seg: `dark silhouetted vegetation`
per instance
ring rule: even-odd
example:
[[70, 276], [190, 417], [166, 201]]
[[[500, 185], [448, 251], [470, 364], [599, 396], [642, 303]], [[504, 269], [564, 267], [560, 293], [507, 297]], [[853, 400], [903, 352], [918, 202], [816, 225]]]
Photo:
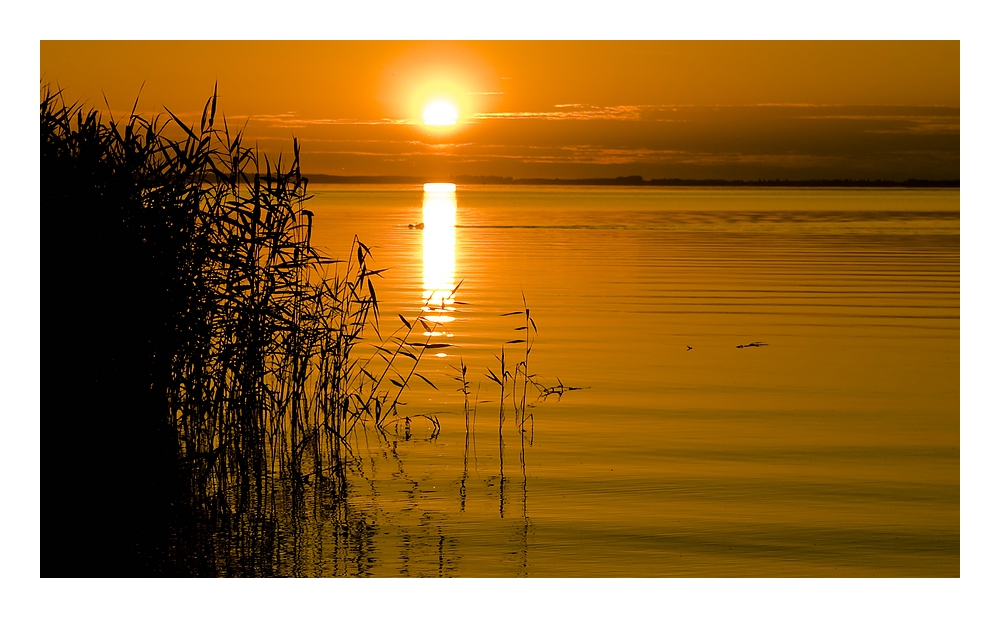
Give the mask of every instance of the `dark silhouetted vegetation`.
[[215, 95], [208, 101], [198, 126], [188, 126], [172, 113], [166, 118], [112, 118], [65, 103], [56, 92], [44, 91], [41, 98], [41, 208], [45, 222], [59, 231], [59, 244], [47, 242], [47, 288], [59, 291], [46, 294], [51, 326], [46, 335], [46, 384], [72, 405], [47, 414], [43, 424], [47, 525], [43, 551], [44, 575], [125, 575], [214, 573], [214, 566], [231, 558], [212, 554], [213, 540], [229, 534], [247, 572], [266, 573], [268, 565], [255, 564], [272, 543], [276, 493], [306, 483], [323, 484], [325, 496], [343, 496], [346, 438], [359, 422], [383, 430], [399, 419], [396, 408], [409, 379], [426, 345], [407, 340], [416, 325], [431, 332], [435, 326], [419, 316], [406, 321], [382, 342], [372, 358], [358, 358], [355, 348], [368, 328], [377, 331], [379, 317], [370, 250], [357, 238], [346, 262], [322, 257], [310, 244], [313, 213], [305, 208], [307, 180], [300, 174], [298, 144], [290, 161], [272, 161], [244, 144], [242, 134], [217, 119]]

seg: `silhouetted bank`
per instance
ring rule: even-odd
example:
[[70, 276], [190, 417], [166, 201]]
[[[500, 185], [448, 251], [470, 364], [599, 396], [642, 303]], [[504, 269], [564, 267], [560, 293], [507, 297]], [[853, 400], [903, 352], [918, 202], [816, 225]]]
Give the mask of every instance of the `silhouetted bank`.
[[[960, 188], [960, 180], [936, 180], [914, 179], [900, 180], [866, 179], [824, 179], [802, 180], [774, 179], [742, 180], [665, 178], [647, 180], [640, 176], [621, 176], [613, 178], [591, 178], [571, 179], [549, 178], [516, 178], [511, 177], [458, 175], [443, 179], [460, 184], [501, 185], [631, 186], [694, 187], [802, 187], [833, 188], [837, 187], [880, 188]], [[342, 176], [322, 174], [312, 174], [307, 177], [314, 183], [339, 184], [415, 184], [443, 180], [439, 177], [403, 176]]]

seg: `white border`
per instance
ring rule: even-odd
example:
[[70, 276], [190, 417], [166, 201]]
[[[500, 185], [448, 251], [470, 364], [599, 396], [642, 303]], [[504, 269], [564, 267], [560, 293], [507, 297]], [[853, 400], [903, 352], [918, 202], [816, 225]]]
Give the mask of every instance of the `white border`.
[[[997, 199], [992, 184], [998, 167], [995, 18], [972, 2], [892, 2], [852, 1], [805, 6], [799, 2], [719, 2], [683, 5], [629, 1], [593, 4], [515, 0], [476, 8], [469, 2], [288, 3], [205, 3], [195, 0], [137, 5], [132, 2], [71, 3], [60, 0], [8, 8], [3, 29], [3, 106], [9, 130], [0, 153], [9, 181], [19, 186], [6, 208], [3, 244], [5, 344], [1, 372], [5, 393], [23, 393], [6, 401], [4, 526], [9, 540], [3, 566], [11, 614], [135, 616], [267, 614], [314, 610], [330, 613], [448, 615], [548, 614], [627, 615], [638, 613], [813, 615], [972, 615], [980, 604], [997, 607], [986, 583], [996, 581], [996, 456], [991, 453], [998, 434], [996, 397], [986, 389], [997, 379], [996, 270]], [[39, 580], [39, 472], [27, 463], [40, 461], [39, 411], [40, 259], [50, 273], [72, 256], [60, 256], [50, 243], [41, 257], [36, 128], [30, 117], [37, 112], [38, 40], [136, 37], [165, 39], [386, 38], [707, 39], [815, 38], [830, 39], [962, 39], [962, 150], [962, 575], [960, 580], [468, 580], [457, 582], [407, 581], [193, 581]], [[46, 391], [47, 403], [60, 395]]]

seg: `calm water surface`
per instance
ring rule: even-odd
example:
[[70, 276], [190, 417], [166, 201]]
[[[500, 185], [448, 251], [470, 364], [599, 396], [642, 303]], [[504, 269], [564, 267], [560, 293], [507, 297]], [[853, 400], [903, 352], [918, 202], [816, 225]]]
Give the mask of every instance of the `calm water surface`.
[[[405, 410], [413, 419], [410, 432], [383, 439], [371, 430], [355, 434], [350, 502], [334, 516], [316, 500], [313, 516], [280, 529], [277, 572], [290, 575], [455, 576], [959, 576], [959, 191], [459, 187], [455, 193], [425, 192], [422, 187], [318, 186], [309, 207], [315, 214], [314, 243], [345, 259], [354, 233], [373, 249], [378, 267], [388, 269], [378, 290], [383, 334], [419, 313], [429, 297], [443, 319], [433, 340], [454, 344], [423, 360], [421, 371], [441, 389], [414, 383]], [[529, 367], [544, 383], [586, 387], [535, 403], [533, 431], [520, 436], [508, 415], [500, 445], [498, 389], [484, 377], [505, 341], [522, 337], [523, 316], [500, 316], [522, 308], [522, 292], [539, 330]], [[475, 412], [468, 427], [453, 368], [461, 360], [468, 366]], [[505, 346], [508, 355], [524, 354], [517, 344]], [[440, 433], [421, 417], [436, 415]], [[462, 282], [453, 299], [440, 293]]]

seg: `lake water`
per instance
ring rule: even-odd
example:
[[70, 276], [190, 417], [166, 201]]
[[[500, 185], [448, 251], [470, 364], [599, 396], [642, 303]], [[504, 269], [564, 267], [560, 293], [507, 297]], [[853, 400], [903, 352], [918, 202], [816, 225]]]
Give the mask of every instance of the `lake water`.
[[[315, 213], [313, 244], [346, 259], [354, 233], [372, 247], [378, 268], [388, 268], [378, 291], [383, 335], [419, 314], [428, 297], [440, 320], [431, 341], [453, 344], [428, 351], [419, 369], [440, 391], [414, 379], [404, 408], [412, 423], [386, 440], [370, 429], [355, 432], [348, 504], [329, 508], [314, 494], [311, 515], [283, 525], [278, 533], [276, 574], [325, 576], [709, 576], [959, 576], [959, 341], [959, 192], [955, 190], [787, 190], [459, 186], [454, 193], [395, 186], [317, 186], [308, 207]], [[505, 341], [523, 338], [524, 315], [500, 316], [521, 309], [525, 301], [538, 330], [528, 366], [543, 384], [581, 388], [535, 402], [521, 434], [508, 407], [501, 437], [497, 386], [485, 377]], [[462, 360], [469, 367], [473, 413], [467, 421], [453, 368]], [[523, 359], [523, 344], [507, 344], [508, 362]]]

